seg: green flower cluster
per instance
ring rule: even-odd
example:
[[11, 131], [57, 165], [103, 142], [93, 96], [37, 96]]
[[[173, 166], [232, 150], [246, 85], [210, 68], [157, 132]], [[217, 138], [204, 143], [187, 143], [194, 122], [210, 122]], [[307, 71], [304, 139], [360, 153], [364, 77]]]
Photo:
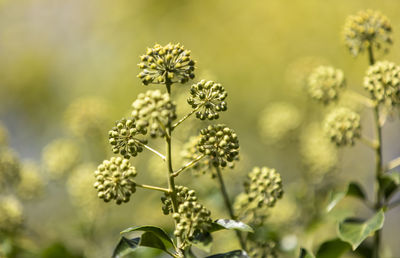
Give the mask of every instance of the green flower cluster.
[[334, 110], [328, 114], [324, 122], [324, 131], [337, 146], [354, 145], [356, 139], [361, 137], [360, 116], [353, 111], [347, 108], [342, 107]]
[[324, 104], [328, 104], [338, 99], [339, 91], [345, 87], [345, 80], [344, 75], [342, 71], [329, 66], [319, 66], [312, 72], [308, 78], [308, 92], [310, 96], [314, 99], [323, 103]]
[[22, 226], [23, 220], [23, 215], [22, 206], [20, 202], [15, 198], [12, 196], [5, 196], [1, 198], [0, 199], [0, 232], [10, 233], [13, 232]]
[[201, 136], [198, 142], [197, 147], [198, 151], [203, 154], [207, 156], [211, 159], [213, 166], [217, 166], [226, 167], [230, 163], [234, 161], [238, 157], [239, 151], [239, 143], [237, 135], [233, 130], [229, 128], [222, 124], [218, 124], [216, 125], [211, 125], [204, 129], [200, 130]]
[[41, 195], [44, 189], [44, 184], [43, 180], [40, 176], [40, 170], [38, 165], [32, 161], [27, 161], [22, 164], [20, 171], [20, 181], [18, 182], [17, 189], [18, 196], [25, 200], [29, 200]]
[[392, 45], [392, 38], [391, 34], [392, 30], [392, 27], [387, 17], [378, 11], [368, 10], [358, 12], [357, 15], [349, 16], [345, 24], [344, 29], [344, 36], [346, 45], [352, 54], [355, 56], [363, 52], [370, 46], [373, 48], [378, 50], [384, 47], [385, 50], [388, 50], [388, 45]]
[[381, 61], [368, 68], [366, 75], [364, 79], [364, 85], [365, 89], [371, 93], [372, 98], [380, 103], [383, 103], [392, 106], [400, 104], [400, 66], [396, 65], [395, 63], [387, 61]]
[[147, 85], [151, 83], [156, 84], [181, 83], [185, 83], [194, 78], [195, 61], [192, 60], [190, 56], [191, 52], [184, 49], [184, 47], [179, 44], [172, 44], [170, 43], [164, 46], [157, 44], [152, 48], [148, 48], [146, 54], [140, 57], [142, 62], [138, 64], [139, 68], [144, 70], [136, 77], [141, 79], [144, 85]]
[[100, 164], [94, 174], [96, 178], [96, 182], [94, 184], [95, 189], [97, 189], [98, 193], [98, 197], [102, 199], [106, 202], [108, 202], [113, 199], [115, 200], [117, 204], [121, 204], [123, 202], [127, 202], [130, 200], [130, 196], [136, 191], [136, 184], [134, 178], [137, 174], [135, 168], [130, 165], [129, 160], [118, 157], [113, 157], [109, 160], [105, 160], [101, 165]]
[[202, 120], [208, 119], [211, 120], [219, 118], [219, 112], [227, 110], [227, 104], [224, 100], [227, 98], [227, 93], [221, 84], [210, 81], [201, 80], [201, 81], [191, 86], [190, 92], [191, 96], [188, 98], [187, 102], [191, 105], [193, 109], [201, 109], [196, 112], [196, 117]]
[[176, 117], [176, 108], [175, 104], [171, 101], [168, 93], [163, 93], [159, 90], [150, 90], [145, 93], [140, 93], [137, 98], [132, 104], [133, 109], [132, 116], [136, 123], [141, 128], [145, 126], [147, 127], [151, 137], [161, 136], [162, 138], [165, 134], [165, 128], [169, 121], [173, 121]]
[[[177, 201], [179, 205], [185, 202], [186, 201], [193, 202], [197, 201], [197, 199], [196, 192], [193, 190], [189, 190], [189, 188], [184, 186], [175, 186], [176, 191], [176, 195]], [[172, 201], [169, 193], [164, 193], [164, 196], [160, 198], [163, 204], [162, 209], [162, 210], [165, 215], [167, 215], [171, 213], [173, 213]]]
[[127, 119], [123, 118], [115, 123], [117, 125], [109, 131], [109, 142], [112, 146], [112, 151], [116, 154], [120, 153], [124, 158], [128, 159], [133, 156], [134, 157], [139, 153], [143, 151], [143, 144], [147, 144], [147, 140], [138, 139], [136, 136], [140, 134], [145, 135], [147, 132], [147, 130], [144, 123], [139, 124], [132, 119]]

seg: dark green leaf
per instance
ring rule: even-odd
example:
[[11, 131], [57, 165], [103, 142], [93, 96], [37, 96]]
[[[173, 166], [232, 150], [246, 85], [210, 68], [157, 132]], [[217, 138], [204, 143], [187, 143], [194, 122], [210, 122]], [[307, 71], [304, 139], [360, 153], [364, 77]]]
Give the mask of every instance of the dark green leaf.
[[302, 249], [301, 247], [300, 252], [299, 258], [315, 258], [315, 256], [309, 251], [303, 248]]
[[139, 237], [137, 238], [130, 239], [123, 237], [121, 239], [114, 250], [112, 257], [115, 258], [121, 258], [130, 253], [134, 252], [137, 247], [139, 247], [140, 238]]
[[228, 219], [219, 219], [215, 221], [214, 220], [211, 231], [209, 232], [213, 232], [225, 229], [232, 230], [232, 229], [247, 232], [249, 232], [253, 233], [254, 231], [250, 226], [242, 222]]
[[332, 210], [344, 197], [349, 196], [357, 198], [361, 200], [366, 200], [366, 196], [365, 192], [362, 188], [361, 185], [355, 182], [351, 182], [348, 186], [346, 190], [346, 191], [333, 194], [331, 194], [331, 197], [328, 205], [326, 209], [327, 211], [328, 212]]
[[233, 251], [225, 253], [217, 254], [206, 257], [207, 258], [249, 258], [249, 257], [245, 251], [241, 250], [237, 250]]
[[151, 232], [146, 232], [141, 236], [139, 245], [142, 246], [154, 248], [159, 249], [164, 251], [168, 251], [167, 250], [164, 243], [163, 242], [157, 235]]
[[379, 180], [380, 187], [384, 193], [386, 199], [388, 199], [391, 195], [397, 191], [400, 185], [400, 174], [399, 172], [395, 172], [390, 174], [385, 174], [380, 177]]
[[139, 231], [150, 232], [154, 234], [160, 239], [170, 244], [175, 247], [173, 242], [172, 240], [164, 230], [158, 227], [154, 226], [140, 226], [138, 227], [132, 227], [125, 230], [120, 233], [122, 234], [137, 231]]
[[196, 234], [196, 235], [194, 239], [191, 243], [196, 247], [204, 251], [209, 253], [211, 251], [212, 243], [212, 239], [213, 241], [211, 234], [208, 232], [204, 232], [206, 233], [202, 233]]
[[383, 210], [378, 211], [373, 217], [363, 223], [358, 221], [351, 221], [347, 220], [339, 223], [338, 228], [338, 234], [340, 239], [350, 244], [353, 250], [357, 249], [357, 248], [367, 237], [371, 235], [376, 231], [382, 228], [384, 221], [384, 214]]
[[323, 243], [319, 248], [316, 254], [316, 258], [337, 258], [341, 257], [344, 253], [351, 249], [351, 247], [347, 242], [343, 242], [343, 241], [337, 238], [330, 240]]

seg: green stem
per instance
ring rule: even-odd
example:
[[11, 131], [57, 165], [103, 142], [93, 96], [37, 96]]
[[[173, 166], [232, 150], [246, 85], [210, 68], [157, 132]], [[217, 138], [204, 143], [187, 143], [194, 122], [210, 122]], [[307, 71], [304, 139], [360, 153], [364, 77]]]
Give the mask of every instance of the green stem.
[[149, 146], [145, 144], [140, 142], [141, 141], [136, 141], [140, 144], [145, 148], [150, 151], [157, 155], [158, 156], [164, 161], [166, 161], [166, 157], [154, 149]]
[[154, 186], [143, 184], [135, 183], [136, 186], [139, 187], [146, 189], [160, 191], [166, 193], [170, 193], [170, 190], [165, 188]]
[[[229, 198], [225, 185], [220, 168], [219, 167], [215, 167], [220, 188], [225, 204], [226, 208], [227, 208], [231, 219], [235, 220], [237, 219], [235, 215], [230, 201]], [[246, 245], [241, 233], [239, 231], [235, 230], [236, 235], [242, 249], [245, 250], [246, 250]]]
[[202, 105], [199, 105], [198, 107], [194, 109], [189, 113], [187, 114], [183, 117], [177, 122], [172, 126], [172, 130], [174, 129], [188, 118], [194, 113], [202, 107]]
[[179, 169], [172, 174], [173, 177], [176, 177], [177, 176], [186, 169], [192, 166], [196, 163], [203, 158], [204, 158], [204, 156], [206, 155], [202, 154], [201, 155], [197, 157], [193, 160], [189, 162]]
[[387, 166], [387, 170], [390, 170], [395, 168], [399, 166], [400, 166], [400, 157], [398, 157], [394, 159], [389, 162]]

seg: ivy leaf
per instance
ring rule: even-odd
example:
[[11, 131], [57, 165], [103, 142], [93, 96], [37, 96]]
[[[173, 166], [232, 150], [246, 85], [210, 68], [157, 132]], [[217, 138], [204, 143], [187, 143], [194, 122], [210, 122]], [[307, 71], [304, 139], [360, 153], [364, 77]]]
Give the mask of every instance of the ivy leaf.
[[234, 250], [236, 251], [232, 251], [225, 253], [217, 254], [205, 257], [208, 258], [250, 258], [246, 252], [242, 250]]
[[380, 188], [381, 188], [384, 194], [386, 199], [388, 199], [391, 195], [397, 191], [400, 185], [400, 174], [399, 172], [395, 172], [390, 174], [385, 174], [381, 176], [380, 175], [379, 182]]
[[315, 258], [315, 256], [309, 251], [304, 248], [302, 248], [301, 247], [300, 252], [299, 258]]
[[130, 239], [123, 237], [121, 239], [114, 250], [112, 257], [115, 258], [121, 258], [130, 253], [134, 252], [134, 251], [138, 246], [139, 248], [140, 237], [136, 238]]
[[337, 258], [341, 257], [344, 253], [351, 249], [351, 247], [348, 243], [341, 240], [337, 238], [324, 242], [319, 248], [316, 254], [316, 258]]
[[141, 236], [139, 245], [142, 246], [154, 248], [162, 250], [167, 252], [166, 246], [165, 245], [161, 239], [155, 234], [151, 232], [146, 232]]
[[344, 197], [349, 196], [357, 198], [361, 200], [366, 200], [366, 195], [361, 185], [356, 182], [350, 182], [348, 186], [346, 190], [346, 191], [335, 193], [337, 194], [332, 194], [329, 203], [326, 208], [327, 212], [330, 212]]
[[368, 220], [364, 222], [357, 221], [351, 220], [346, 220], [338, 224], [338, 235], [341, 240], [346, 242], [351, 245], [353, 250], [357, 249], [357, 248], [367, 237], [371, 235], [376, 231], [383, 227], [384, 219], [384, 213], [382, 209], [373, 216], [373, 217]]
[[253, 233], [254, 231], [250, 226], [240, 221], [238, 221], [227, 219], [218, 219], [212, 223], [212, 227], [210, 231], [211, 232], [213, 232], [225, 229], [232, 230], [236, 230]]
[[136, 227], [133, 227], [126, 229], [125, 230], [121, 232], [121, 234], [138, 231], [141, 231], [153, 233], [155, 235], [161, 240], [168, 244], [172, 245], [175, 249], [175, 246], [172, 240], [166, 232], [162, 229], [158, 227], [154, 226], [140, 226]]

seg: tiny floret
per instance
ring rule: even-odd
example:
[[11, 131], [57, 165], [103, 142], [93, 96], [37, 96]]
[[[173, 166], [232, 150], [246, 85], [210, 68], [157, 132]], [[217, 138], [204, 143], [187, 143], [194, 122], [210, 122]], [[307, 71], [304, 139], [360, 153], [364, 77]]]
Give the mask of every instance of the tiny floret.
[[219, 118], [219, 112], [227, 110], [227, 104], [225, 100], [227, 96], [227, 93], [221, 84], [211, 81], [200, 80], [201, 81], [191, 86], [190, 92], [191, 96], [188, 98], [187, 102], [191, 105], [193, 109], [199, 109], [196, 113], [196, 117], [202, 120], [208, 119], [211, 120]]
[[363, 52], [370, 46], [374, 49], [378, 50], [382, 49], [388, 52], [388, 48], [392, 43], [392, 27], [387, 17], [378, 11], [368, 10], [364, 10], [359, 12], [355, 15], [349, 16], [345, 24], [344, 29], [344, 35], [345, 43], [347, 47], [354, 56], [357, 56], [358, 54]]
[[324, 104], [328, 104], [338, 99], [339, 93], [345, 86], [345, 80], [344, 75], [342, 71], [329, 66], [319, 66], [311, 73], [308, 79], [308, 92], [310, 96], [314, 99], [323, 103]]
[[136, 170], [130, 163], [129, 160], [118, 157], [113, 157], [109, 160], [105, 160], [101, 165], [100, 164], [94, 173], [96, 180], [94, 184], [95, 189], [97, 189], [98, 193], [98, 197], [102, 199], [106, 202], [113, 200], [118, 204], [129, 201], [131, 196], [136, 190], [136, 182], [132, 179], [137, 175]]
[[191, 57], [191, 52], [179, 44], [174, 44], [170, 43], [164, 46], [157, 44], [152, 48], [148, 48], [146, 54], [141, 56], [141, 61], [138, 65], [142, 70], [137, 77], [141, 79], [144, 85], [152, 84], [185, 83], [194, 78], [195, 61]]
[[328, 114], [324, 122], [324, 131], [337, 146], [354, 145], [356, 139], [361, 138], [361, 133], [360, 116], [355, 112], [347, 108], [342, 107], [334, 110]]

